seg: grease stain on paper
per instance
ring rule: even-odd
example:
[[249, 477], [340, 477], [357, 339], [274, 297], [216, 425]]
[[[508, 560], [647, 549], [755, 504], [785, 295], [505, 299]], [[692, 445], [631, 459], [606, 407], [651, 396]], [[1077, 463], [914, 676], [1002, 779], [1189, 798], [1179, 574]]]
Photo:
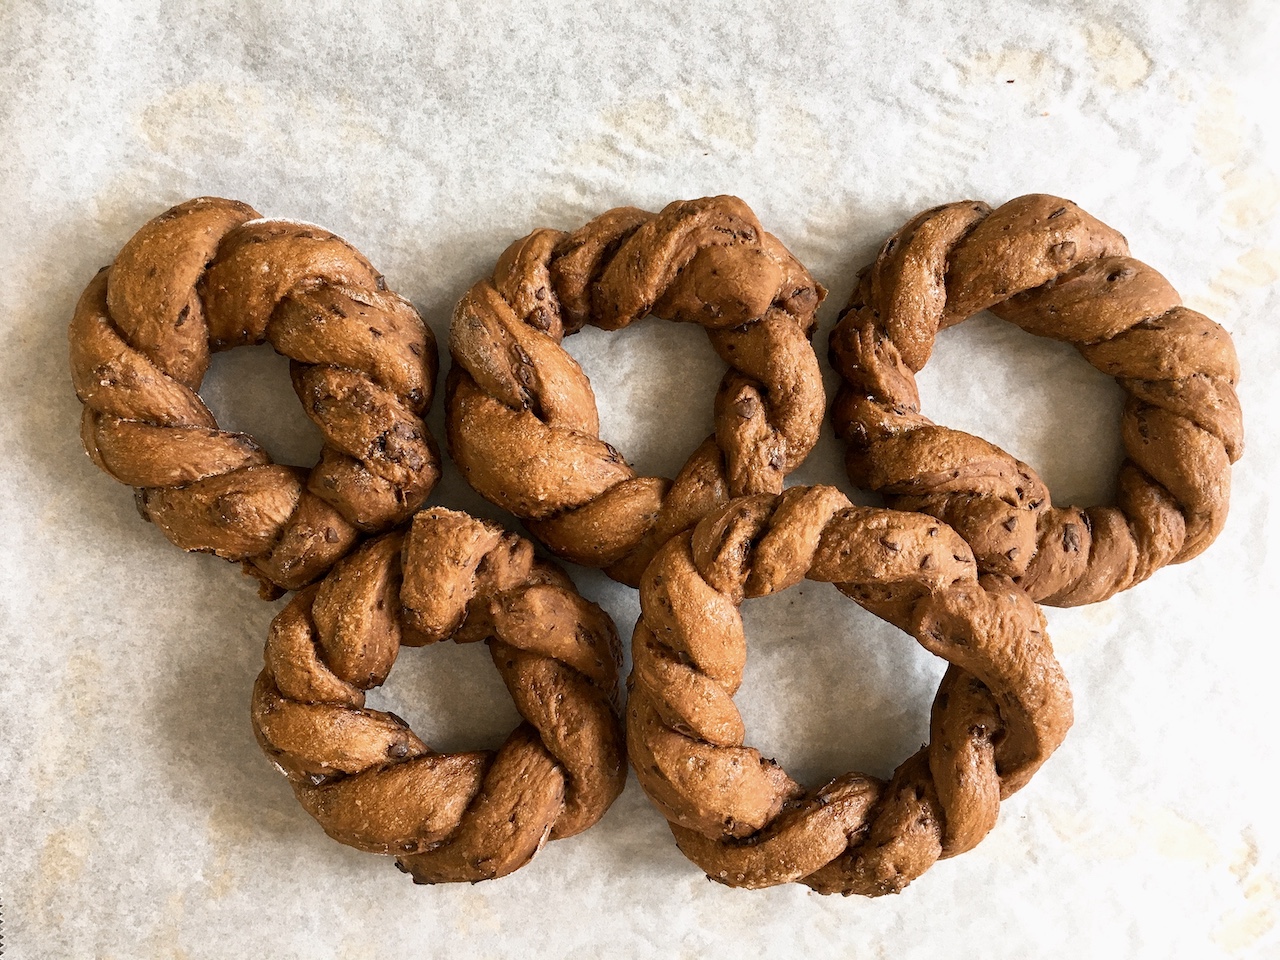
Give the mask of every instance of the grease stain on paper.
[[1280, 208], [1280, 174], [1249, 161], [1246, 151], [1247, 123], [1234, 91], [1219, 83], [1210, 89], [1196, 119], [1194, 137], [1195, 149], [1223, 182], [1223, 207], [1220, 223], [1227, 229], [1247, 230], [1255, 228], [1270, 220]]
[[1085, 28], [1086, 49], [1100, 79], [1117, 90], [1126, 91], [1135, 88], [1151, 75], [1153, 64], [1151, 58], [1133, 39], [1115, 27], [1101, 24], [1091, 24]]
[[[1078, 62], [1064, 61], [1045, 50], [1005, 47], [979, 52], [968, 60], [956, 64], [960, 85], [967, 88], [967, 126], [975, 126], [988, 136], [990, 124], [980, 118], [990, 113], [993, 117], [1008, 116], [1020, 110], [1027, 118], [1043, 118], [1053, 116], [1063, 102], [1078, 101], [1079, 76], [1082, 69]], [[989, 154], [993, 144], [984, 141], [984, 154]], [[945, 95], [941, 100], [956, 99]]]
[[458, 912], [454, 916], [455, 931], [463, 935], [468, 935], [478, 930], [497, 934], [502, 928], [502, 919], [492, 908], [487, 897], [476, 897], [460, 900]]
[[1259, 226], [1272, 218], [1280, 206], [1280, 176], [1269, 170], [1241, 170], [1235, 169], [1225, 174], [1223, 178], [1226, 191], [1223, 220], [1225, 226], [1241, 229], [1249, 229]]
[[1108, 629], [1115, 624], [1119, 616], [1115, 605], [1103, 604], [1094, 604], [1080, 607], [1055, 609], [1049, 612], [1051, 622], [1050, 638], [1055, 654], [1059, 656], [1078, 653], [1094, 645], [1100, 638], [1108, 635]]
[[232, 868], [232, 855], [236, 847], [247, 845], [252, 839], [252, 832], [244, 824], [241, 811], [234, 810], [231, 805], [219, 800], [210, 812], [207, 824], [207, 835], [212, 851], [211, 861], [204, 871], [213, 899], [222, 899], [236, 888], [238, 878]]
[[1074, 810], [1046, 809], [1047, 821], [1057, 835], [1080, 854], [1094, 861], [1158, 857], [1168, 860], [1188, 862], [1202, 868], [1220, 871], [1224, 866], [1234, 880], [1241, 899], [1238, 905], [1222, 913], [1213, 931], [1213, 941], [1232, 955], [1238, 955], [1275, 929], [1280, 916], [1280, 882], [1274, 874], [1259, 869], [1260, 849], [1251, 828], [1242, 829], [1240, 846], [1230, 859], [1207, 829], [1165, 807], [1152, 807], [1131, 816], [1126, 824], [1100, 823], [1096, 818]]
[[541, 201], [537, 216], [541, 222], [583, 223], [599, 213], [599, 194], [614, 195], [619, 185], [629, 183], [637, 166], [650, 166], [658, 162], [686, 162], [699, 155], [738, 155], [755, 145], [755, 121], [743, 104], [717, 92], [686, 90], [627, 100], [602, 110], [580, 139], [566, 145], [548, 166], [550, 178], [563, 184], [561, 191], [549, 191]]
[[261, 90], [251, 87], [232, 87], [211, 83], [197, 83], [170, 90], [144, 107], [138, 119], [141, 133], [152, 150], [167, 155], [214, 152], [225, 157], [241, 153], [253, 142], [262, 141], [278, 147], [283, 139], [281, 127], [272, 123], [266, 98]]
[[66, 919], [58, 911], [58, 899], [80, 884], [84, 877], [90, 852], [94, 849], [102, 818], [101, 812], [95, 807], [80, 812], [75, 821], [48, 834], [41, 845], [37, 860], [32, 900], [33, 912], [47, 923], [55, 924]]
[[[582, 137], [569, 143], [548, 163], [548, 177], [563, 184], [558, 196], [550, 193], [538, 213], [546, 222], [584, 220], [599, 213], [600, 196], [625, 195], [640, 169], [661, 165], [681, 165], [688, 179], [731, 190], [740, 169], [785, 161], [789, 167], [806, 170], [813, 182], [829, 181], [836, 165], [823, 122], [790, 94], [755, 90], [747, 95], [705, 86], [695, 86], [617, 102], [604, 108], [585, 127]], [[779, 137], [786, 137], [786, 152], [775, 150], [771, 144]]]
[[157, 919], [150, 933], [150, 940], [152, 947], [152, 956], [169, 960], [188, 960], [190, 954], [177, 945], [181, 935], [181, 925], [185, 915], [185, 894], [181, 891], [176, 891], [167, 898], [163, 912]]
[[1005, 48], [995, 51], [983, 51], [975, 55], [967, 66], [961, 68], [970, 82], [999, 78], [1008, 83], [1034, 84], [1043, 80], [1050, 71], [1051, 61], [1043, 52], [1013, 48]]
[[260, 843], [264, 832], [287, 830], [293, 822], [291, 814], [271, 808], [259, 808], [250, 816], [242, 805], [219, 800], [214, 803], [207, 820], [205, 833], [210, 849], [203, 871], [213, 899], [221, 899], [236, 890], [242, 877], [237, 871], [237, 852], [251, 850]]
[[106, 674], [103, 662], [92, 649], [80, 647], [67, 659], [66, 670], [60, 691], [64, 701], [68, 702], [77, 717], [88, 718], [101, 715], [104, 705], [104, 693], [103, 678]]
[[158, 153], [172, 157], [194, 154], [232, 157], [250, 150], [278, 152], [300, 157], [314, 149], [310, 131], [348, 145], [384, 150], [390, 147], [386, 137], [364, 119], [356, 103], [335, 101], [322, 103], [299, 94], [246, 85], [234, 86], [205, 82], [173, 88], [143, 107], [136, 121], [148, 145]]
[[[378, 927], [381, 918], [387, 915], [388, 902], [386, 897], [378, 894], [371, 888], [351, 886], [335, 908], [341, 910], [342, 920], [335, 927], [345, 932], [342, 941], [334, 945], [334, 955], [345, 960], [376, 960], [386, 955], [386, 948], [375, 939], [369, 939], [368, 930]], [[365, 927], [358, 921], [364, 921]]]
[[1069, 83], [1073, 72], [1064, 64], [1042, 51], [1007, 47], [996, 50], [979, 52], [970, 61], [958, 65], [961, 83], [972, 86], [996, 82], [1007, 86], [1015, 93], [1039, 105], [1055, 89]]
[[1080, 812], [1055, 809], [1046, 809], [1049, 824], [1058, 836], [1083, 856], [1092, 859], [1128, 859], [1143, 855], [1154, 855], [1171, 860], [1182, 860], [1210, 866], [1222, 859], [1221, 849], [1205, 828], [1164, 807], [1151, 807], [1133, 815], [1127, 824], [1102, 823], [1093, 816]]
[[1197, 115], [1195, 126], [1195, 147], [1211, 167], [1220, 168], [1234, 166], [1243, 152], [1245, 121], [1239, 109], [1235, 93], [1219, 83], [1210, 89], [1206, 100]]
[[655, 96], [635, 99], [607, 108], [600, 113], [593, 132], [567, 147], [551, 168], [579, 183], [581, 192], [590, 194], [592, 185], [625, 177], [637, 161], [648, 164], [656, 160], [683, 160], [699, 154], [736, 155], [752, 152], [759, 139], [758, 121], [743, 100], [731, 98], [722, 91], [700, 90], [671, 91]]
[[83, 877], [91, 839], [81, 823], [56, 830], [49, 834], [42, 845], [39, 860], [38, 872], [41, 879], [40, 888], [75, 884]]
[[660, 156], [673, 149], [682, 151], [692, 144], [746, 151], [754, 150], [759, 136], [758, 126], [747, 102], [724, 91], [700, 88], [682, 90], [629, 102], [602, 112], [601, 119], [607, 137], [618, 147], [633, 146]]
[[1258, 865], [1260, 853], [1256, 838], [1251, 827], [1246, 827], [1241, 833], [1242, 848], [1240, 852], [1230, 865], [1230, 870], [1240, 884], [1244, 883], [1253, 869]]
[[1229, 867], [1237, 883], [1243, 902], [1234, 908], [1223, 913], [1213, 932], [1213, 941], [1232, 954], [1238, 954], [1250, 947], [1275, 928], [1280, 915], [1280, 884], [1275, 876], [1258, 870], [1259, 847], [1251, 829], [1247, 828], [1241, 833], [1242, 849]]
[[365, 934], [361, 933], [338, 946], [336, 955], [344, 960], [376, 960], [384, 954], [384, 948], [375, 942], [370, 942]]
[[1202, 292], [1185, 297], [1186, 305], [1231, 327], [1240, 312], [1242, 300], [1251, 294], [1270, 287], [1280, 281], [1280, 248], [1264, 248], [1258, 247], [1246, 251], [1233, 262], [1222, 268], [1211, 278], [1206, 289]]
[[38, 744], [36, 752], [38, 760], [33, 774], [38, 793], [45, 796], [88, 769], [88, 761], [95, 748], [102, 719], [105, 715], [103, 678], [106, 671], [103, 663], [94, 650], [80, 645], [68, 658], [58, 690], [58, 722], [48, 725]]

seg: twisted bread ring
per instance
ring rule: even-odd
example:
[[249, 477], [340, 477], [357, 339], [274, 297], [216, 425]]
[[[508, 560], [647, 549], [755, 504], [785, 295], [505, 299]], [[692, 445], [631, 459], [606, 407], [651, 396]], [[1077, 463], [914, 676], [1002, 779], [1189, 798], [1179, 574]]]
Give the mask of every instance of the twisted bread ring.
[[[456, 307], [450, 330], [451, 371], [446, 385], [449, 451], [466, 478], [484, 497], [524, 519], [532, 533], [559, 556], [605, 570], [615, 579], [634, 585], [654, 552], [666, 540], [733, 495], [781, 491], [784, 476], [802, 461], [818, 438], [826, 398], [810, 340], [816, 308], [826, 293], [775, 237], [764, 232], [751, 210], [737, 197], [718, 197], [670, 204], [657, 215], [629, 207], [607, 211], [571, 235], [543, 228], [512, 244], [498, 261], [493, 277], [476, 283]], [[729, 365], [715, 402], [715, 433], [695, 451], [674, 480], [638, 476], [612, 446], [600, 440], [597, 410], [589, 380], [559, 342], [587, 324], [614, 331], [648, 315], [703, 325], [716, 352]]]
[[[72, 378], [83, 405], [82, 440], [94, 463], [116, 479], [138, 488], [139, 510], [179, 546], [241, 562], [261, 580], [265, 597], [298, 588], [321, 576], [356, 541], [359, 532], [385, 529], [413, 514], [439, 479], [439, 453], [421, 418], [432, 400], [437, 366], [435, 339], [409, 302], [388, 291], [383, 277], [348, 243], [321, 228], [293, 222], [264, 220], [243, 202], [197, 197], [149, 221], [91, 282], [79, 301], [69, 331]], [[222, 431], [198, 394], [212, 351], [265, 341], [292, 360], [293, 387], [326, 440], [320, 461], [310, 472], [276, 464], [250, 436]]]
[[[1243, 452], [1242, 416], [1235, 390], [1240, 368], [1230, 337], [1220, 325], [1182, 305], [1178, 294], [1156, 270], [1129, 257], [1125, 238], [1068, 201], [1042, 194], [1015, 199], [993, 211], [984, 203], [967, 201], [934, 208], [916, 216], [886, 242], [873, 265], [866, 268], [830, 341], [831, 361], [844, 379], [832, 412], [838, 434], [849, 441], [846, 465], [854, 483], [885, 493], [891, 506], [926, 512], [950, 524], [971, 544], [982, 570], [1012, 577], [1037, 601], [1062, 607], [1097, 602], [1142, 581], [1165, 564], [1183, 562], [1201, 553], [1220, 532], [1227, 516], [1231, 465]], [[1036, 471], [982, 439], [935, 424], [920, 413], [915, 375], [928, 361], [936, 333], [986, 308], [1032, 333], [1071, 343], [1099, 370], [1115, 377], [1127, 396], [1121, 427], [1127, 458], [1119, 473], [1116, 506], [1056, 508]]]
[[[418, 883], [483, 880], [503, 876], [525, 864], [547, 840], [571, 836], [595, 824], [622, 790], [626, 776], [624, 745], [617, 704], [620, 649], [612, 621], [596, 605], [583, 600], [558, 567], [534, 559], [531, 543], [465, 514], [434, 508], [417, 514], [408, 533], [394, 532], [367, 543], [339, 563], [322, 583], [303, 589], [273, 621], [253, 699], [252, 720], [260, 745], [288, 778], [300, 802], [332, 838], [365, 851], [398, 855], [398, 865]], [[364, 708], [364, 692], [384, 682], [403, 644], [420, 645], [450, 639], [460, 642], [484, 641], [524, 721], [497, 752], [436, 753], [419, 740], [398, 716]]]
[[[754, 889], [798, 880], [823, 893], [877, 895], [899, 891], [937, 860], [972, 848], [994, 825], [1000, 800], [1020, 789], [1063, 740], [1072, 720], [1071, 697], [1036, 606], [1008, 577], [977, 576], [971, 551], [955, 532], [923, 514], [855, 507], [833, 487], [792, 487], [780, 496], [755, 495], [724, 505], [660, 549], [639, 584], [642, 614], [635, 631], [627, 717], [628, 751], [641, 785], [669, 822], [680, 849], [715, 881]], [[899, 766], [888, 784], [854, 772], [808, 792], [744, 741], [744, 723], [732, 699], [742, 679], [746, 650], [739, 606], [744, 597], [766, 596], [806, 578], [833, 583], [856, 602], [914, 636], [927, 650], [951, 662], [933, 704], [930, 744]]]

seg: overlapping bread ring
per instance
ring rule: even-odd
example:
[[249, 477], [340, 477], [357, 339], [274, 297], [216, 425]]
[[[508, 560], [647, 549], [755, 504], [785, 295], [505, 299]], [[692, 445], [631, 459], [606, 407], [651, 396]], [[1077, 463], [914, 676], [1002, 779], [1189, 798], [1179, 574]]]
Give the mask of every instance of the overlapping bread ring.
[[[886, 242], [875, 262], [864, 271], [830, 342], [832, 362], [844, 379], [832, 412], [838, 433], [848, 441], [847, 468], [856, 484], [886, 493], [890, 506], [927, 512], [952, 525], [972, 546], [982, 570], [1014, 577], [1039, 602], [1065, 607], [1101, 600], [1144, 580], [1163, 565], [1189, 560], [1207, 547], [1222, 528], [1228, 509], [1231, 464], [1243, 453], [1242, 416], [1235, 390], [1240, 368], [1230, 337], [1220, 325], [1181, 304], [1178, 294], [1156, 270], [1129, 257], [1126, 239], [1067, 200], [1031, 194], [992, 210], [984, 203], [967, 201], [934, 208], [915, 217]], [[921, 414], [915, 376], [929, 358], [937, 331], [959, 323], [984, 308], [1032, 333], [1072, 343], [1095, 368], [1114, 377], [1127, 394], [1121, 429], [1127, 458], [1119, 473], [1116, 506], [1055, 508], [1045, 485], [1032, 469], [983, 439], [935, 424]]]
[[[493, 277], [476, 283], [456, 307], [450, 330], [451, 369], [447, 385], [448, 442], [451, 455], [469, 482], [486, 498], [525, 520], [530, 531], [560, 557], [604, 569], [614, 578], [635, 585], [652, 553], [667, 539], [731, 496], [781, 490], [784, 476], [802, 461], [817, 439], [826, 400], [811, 343], [815, 311], [825, 292], [739, 198], [718, 197], [670, 204], [657, 215], [629, 207], [608, 211], [572, 234], [542, 228], [511, 245], [498, 261]], [[590, 382], [559, 341], [588, 324], [613, 331], [649, 315], [703, 325], [715, 350], [729, 366], [715, 402], [715, 433], [692, 454], [674, 481], [636, 475], [617, 450], [600, 440], [597, 410]]]
[[[253, 698], [252, 721], [261, 746], [288, 777], [300, 802], [332, 838], [366, 851], [393, 854], [416, 882], [478, 881], [502, 876], [524, 865], [547, 840], [571, 836], [595, 824], [623, 788], [626, 773], [623, 737], [617, 704], [620, 649], [612, 622], [597, 606], [582, 599], [560, 568], [535, 559], [530, 542], [462, 513], [432, 508], [416, 515], [410, 529], [369, 541], [336, 565], [325, 581], [301, 591], [273, 622]], [[524, 720], [498, 751], [444, 754], [431, 751], [397, 716], [365, 708], [364, 692], [384, 682], [402, 646], [448, 641], [487, 641], [494, 661]]]
[[[355, 248], [322, 228], [294, 222], [264, 220], [243, 202], [198, 197], [151, 219], [89, 285], [78, 303], [69, 331], [73, 382], [84, 407], [82, 435], [87, 452], [106, 473], [138, 489], [139, 511], [184, 549], [210, 552], [245, 564], [271, 596], [312, 582], [352, 547], [359, 532], [386, 529], [414, 513], [439, 478], [439, 453], [421, 418], [432, 400], [437, 366], [435, 339], [410, 304], [387, 289], [384, 279]], [[197, 393], [212, 352], [264, 340], [292, 360], [293, 387], [326, 440], [319, 463], [309, 471], [275, 464], [250, 436], [222, 431]]]
[[[956, 533], [925, 514], [856, 507], [832, 487], [793, 487], [780, 496], [758, 495], [734, 500], [661, 547], [639, 584], [642, 614], [634, 635], [627, 722], [629, 755], [642, 787], [668, 820], [681, 850], [715, 881], [753, 889], [798, 880], [823, 893], [875, 895], [897, 892], [939, 858], [971, 849], [994, 824], [1000, 801], [1022, 787], [1062, 741], [1073, 719], [1070, 693], [1046, 635], [1040, 609], [1008, 577], [978, 574], [969, 548]], [[746, 648], [738, 607], [744, 598], [772, 594], [805, 578], [833, 583], [856, 602], [911, 634], [929, 651], [951, 662], [933, 705], [930, 743], [898, 767], [889, 783], [850, 773], [808, 793], [776, 764], [743, 744], [745, 730], [732, 698], [742, 679]]]

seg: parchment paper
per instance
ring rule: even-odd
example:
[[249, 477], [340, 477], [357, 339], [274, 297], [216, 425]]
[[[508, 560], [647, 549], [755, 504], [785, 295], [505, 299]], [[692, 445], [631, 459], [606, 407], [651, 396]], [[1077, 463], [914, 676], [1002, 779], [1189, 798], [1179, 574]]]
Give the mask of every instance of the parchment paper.
[[[0, 5], [0, 451], [0, 899], [6, 957], [706, 957], [1280, 957], [1280, 824], [1276, 812], [1275, 680], [1280, 514], [1270, 503], [1279, 458], [1274, 370], [1280, 359], [1280, 127], [1275, 112], [1280, 11], [1272, 0], [1227, 4], [982, 2], [871, 4], [607, 3], [147, 4], [8, 1]], [[515, 876], [475, 886], [415, 888], [385, 860], [333, 844], [305, 814], [254, 743], [246, 709], [268, 623], [276, 612], [230, 564], [180, 552], [136, 516], [130, 492], [95, 469], [80, 449], [65, 330], [80, 289], [146, 219], [191, 195], [234, 196], [271, 215], [318, 222], [350, 239], [421, 309], [443, 342], [452, 304], [514, 238], [541, 224], [571, 229], [608, 207], [735, 192], [831, 289], [816, 342], [825, 367], [825, 339], [860, 267], [888, 233], [924, 206], [969, 197], [999, 203], [1027, 191], [1064, 194], [1125, 233], [1136, 256], [1164, 271], [1190, 305], [1225, 324], [1240, 349], [1248, 442], [1226, 531], [1206, 554], [1102, 605], [1046, 613], [1077, 702], [1074, 732], [976, 851], [938, 865], [896, 899], [822, 898], [797, 885], [753, 894], [711, 884], [682, 856], [634, 781], [597, 829], [548, 847]], [[825, 586], [808, 584], [747, 607], [750, 660], [741, 702], [751, 741], [811, 784], [853, 768], [885, 776], [927, 737], [927, 712], [942, 664]], [[944, 334], [922, 381], [926, 412], [997, 442], [1040, 469], [1059, 501], [1105, 502], [1119, 458], [1119, 390], [1072, 352], [982, 317]], [[719, 365], [700, 332], [650, 320], [618, 335], [587, 331], [570, 342], [596, 387], [606, 434], [642, 471], [673, 471], [706, 432]], [[438, 749], [496, 745], [516, 719], [482, 648], [407, 650], [376, 704], [396, 710]], [[287, 363], [263, 347], [218, 357], [205, 392], [224, 424], [257, 433], [280, 459], [308, 463], [319, 444], [288, 389]], [[625, 639], [637, 614], [635, 592], [578, 569], [575, 580], [614, 615]], [[450, 465], [433, 501], [515, 523], [468, 490]], [[848, 484], [829, 434], [792, 481]]]

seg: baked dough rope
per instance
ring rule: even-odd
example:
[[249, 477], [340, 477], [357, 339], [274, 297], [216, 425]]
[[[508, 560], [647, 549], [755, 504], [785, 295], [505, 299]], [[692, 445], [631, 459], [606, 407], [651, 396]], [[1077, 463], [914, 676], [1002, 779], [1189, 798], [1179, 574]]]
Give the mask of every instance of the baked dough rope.
[[[1072, 721], [1071, 697], [1038, 608], [1008, 577], [977, 574], [971, 551], [955, 532], [926, 515], [854, 506], [832, 487], [792, 487], [780, 496], [755, 495], [725, 505], [661, 548], [639, 584], [642, 613], [633, 636], [627, 724], [629, 755], [643, 789], [666, 818], [681, 850], [715, 881], [752, 889], [799, 880], [822, 893], [877, 895], [898, 892], [937, 860], [969, 850], [993, 827], [1001, 800], [1020, 789], [1061, 743]], [[933, 704], [930, 743], [898, 767], [890, 782], [852, 772], [809, 792], [744, 741], [744, 723], [732, 699], [742, 680], [747, 650], [739, 608], [743, 599], [776, 593], [806, 578], [831, 583], [865, 608], [901, 628], [950, 664]]]
[[[573, 836], [597, 822], [624, 787], [625, 750], [617, 700], [621, 650], [612, 622], [600, 608], [580, 597], [563, 570], [535, 558], [530, 542], [465, 514], [433, 507], [416, 515], [409, 530], [368, 541], [337, 565], [323, 582], [300, 591], [272, 623], [252, 704], [252, 722], [261, 747], [288, 778], [300, 802], [332, 838], [364, 851], [398, 855], [398, 865], [420, 883], [485, 880], [506, 875], [529, 861], [547, 840]], [[484, 640], [523, 720], [497, 752], [436, 753], [421, 741], [398, 716], [366, 708], [364, 692], [384, 682], [402, 646]]]
[[[475, 284], [456, 307], [450, 330], [451, 369], [447, 382], [447, 438], [451, 456], [469, 483], [486, 498], [523, 519], [531, 533], [557, 555], [587, 566], [602, 567], [614, 578], [634, 586], [658, 546], [734, 495], [781, 491], [784, 476], [802, 461], [818, 438], [826, 398], [810, 339], [824, 291], [776, 238], [765, 232], [748, 206], [732, 196], [671, 203], [657, 215], [630, 207], [609, 210], [572, 234], [541, 228], [508, 247], [491, 277]], [[702, 325], [718, 355], [729, 365], [715, 401], [715, 432], [690, 457], [674, 480], [638, 476], [616, 449], [599, 439], [599, 420], [591, 383], [560, 342], [587, 324], [614, 331], [649, 315]]]
[[[1243, 453], [1243, 425], [1235, 388], [1240, 368], [1230, 337], [1220, 325], [1181, 304], [1180, 296], [1156, 270], [1129, 256], [1125, 238], [1066, 199], [1030, 194], [993, 210], [982, 202], [965, 201], [929, 209], [908, 222], [884, 244], [874, 263], [864, 270], [830, 341], [831, 362], [844, 379], [832, 411], [837, 433], [848, 442], [846, 465], [854, 484], [885, 493], [888, 506], [926, 512], [950, 524], [971, 544], [982, 570], [1013, 577], [1039, 602], [1065, 607], [1098, 601], [1141, 582], [1165, 564], [1183, 562], [1201, 553], [1223, 528], [1229, 503], [1230, 467]], [[1126, 394], [1121, 431], [1127, 458], [1119, 472], [1115, 506], [1054, 508], [1048, 489], [1033, 469], [983, 439], [935, 424], [921, 413], [915, 375], [928, 360], [937, 333], [985, 309], [1031, 333], [1071, 343], [1098, 370], [1114, 377]]]
[[[137, 489], [138, 510], [178, 546], [242, 562], [261, 581], [264, 596], [272, 598], [320, 577], [365, 532], [385, 529], [407, 518], [419, 507], [440, 477], [439, 452], [422, 419], [433, 395], [438, 358], [434, 337], [410, 304], [387, 289], [384, 278], [349, 243], [317, 226], [264, 218], [242, 202], [204, 197], [182, 203], [148, 222], [91, 282], [79, 301], [69, 331], [72, 378], [83, 407], [82, 438], [90, 457], [110, 476]], [[266, 341], [290, 359], [294, 389], [325, 440], [320, 461], [311, 471], [278, 464], [248, 435], [221, 430], [198, 393], [213, 351]]]

